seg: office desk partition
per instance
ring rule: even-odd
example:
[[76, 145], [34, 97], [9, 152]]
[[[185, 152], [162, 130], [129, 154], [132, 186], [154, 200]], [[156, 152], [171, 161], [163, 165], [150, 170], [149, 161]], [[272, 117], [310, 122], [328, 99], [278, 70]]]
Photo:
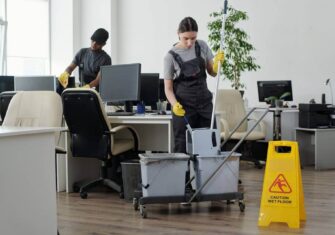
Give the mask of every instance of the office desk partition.
[[[164, 115], [146, 114], [144, 115], [122, 116], [109, 116], [108, 118], [112, 126], [121, 125], [123, 124], [133, 126], [137, 131], [139, 135], [139, 149], [146, 151], [156, 151], [171, 152], [173, 147], [172, 122], [172, 115]], [[98, 171], [100, 162], [95, 159], [79, 158], [73, 158], [70, 149], [69, 150], [70, 142], [69, 136], [67, 136], [67, 145], [68, 151], [66, 161], [66, 180], [65, 184], [67, 193], [73, 191], [72, 187], [74, 182], [95, 178], [99, 176], [99, 172]]]
[[0, 234], [12, 235], [23, 234], [46, 235], [46, 234], [57, 235], [57, 219], [56, 202], [55, 179], [55, 137], [54, 132], [60, 130], [60, 128], [35, 128], [13, 127], [0, 127], [0, 193]]
[[334, 155], [335, 151], [335, 147], [334, 143], [335, 137], [335, 129], [333, 128], [322, 129], [300, 128], [296, 128], [296, 140], [299, 144], [300, 160], [302, 166], [314, 165], [316, 170], [331, 169], [335, 169], [335, 159]]
[[146, 115], [122, 116], [112, 116], [108, 117], [109, 120], [112, 126], [119, 125], [130, 125], [134, 127], [137, 131], [139, 135], [139, 150], [148, 151], [163, 151], [171, 153], [173, 144], [172, 125], [172, 115], [167, 115], [145, 114]]

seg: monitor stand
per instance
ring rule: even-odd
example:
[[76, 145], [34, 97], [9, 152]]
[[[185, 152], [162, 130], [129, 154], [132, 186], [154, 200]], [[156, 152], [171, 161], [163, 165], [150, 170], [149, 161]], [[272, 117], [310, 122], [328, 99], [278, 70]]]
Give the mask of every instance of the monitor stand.
[[132, 101], [125, 101], [124, 110], [126, 112], [133, 112], [133, 105]]

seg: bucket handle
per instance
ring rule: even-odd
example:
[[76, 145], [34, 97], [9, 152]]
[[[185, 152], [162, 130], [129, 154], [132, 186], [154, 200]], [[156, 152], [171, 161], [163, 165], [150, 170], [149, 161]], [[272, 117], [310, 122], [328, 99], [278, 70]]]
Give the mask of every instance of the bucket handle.
[[[270, 141], [269, 144], [269, 149], [271, 149], [277, 154], [283, 154], [292, 153], [297, 147], [297, 142], [293, 141]], [[290, 148], [290, 151], [280, 152], [277, 151], [278, 147], [279, 148], [281, 147], [285, 147]]]
[[145, 184], [147, 185], [141, 184], [144, 189], [145, 189], [149, 188], [150, 184]]

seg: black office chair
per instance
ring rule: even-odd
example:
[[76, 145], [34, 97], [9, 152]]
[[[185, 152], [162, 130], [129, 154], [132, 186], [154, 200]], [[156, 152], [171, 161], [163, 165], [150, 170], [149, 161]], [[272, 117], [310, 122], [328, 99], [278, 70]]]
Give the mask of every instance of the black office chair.
[[[102, 161], [100, 173], [100, 177], [90, 182], [78, 187], [82, 199], [87, 198], [87, 190], [101, 184], [106, 186], [122, 194], [122, 186], [114, 180], [117, 176], [117, 169], [119, 166], [119, 157], [127, 153], [132, 153], [138, 150], [138, 137], [137, 133], [132, 127], [123, 125], [112, 128], [107, 118], [102, 102], [98, 93], [92, 89], [66, 89], [62, 94], [64, 117], [70, 133], [71, 143], [71, 149], [73, 157], [96, 158]], [[109, 166], [111, 169], [111, 177], [113, 180], [107, 178], [107, 170]]]
[[9, 104], [12, 98], [16, 93], [16, 91], [6, 91], [1, 93], [0, 94], [0, 116], [2, 121], [4, 120]]

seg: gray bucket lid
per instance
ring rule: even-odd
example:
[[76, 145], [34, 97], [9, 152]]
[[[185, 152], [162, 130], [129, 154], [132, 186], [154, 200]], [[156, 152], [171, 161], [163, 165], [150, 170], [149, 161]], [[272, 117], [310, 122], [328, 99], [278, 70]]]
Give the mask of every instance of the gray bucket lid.
[[171, 160], [175, 161], [176, 160], [180, 160], [185, 161], [190, 159], [189, 155], [187, 155], [183, 153], [149, 153], [147, 154], [139, 154], [140, 160], [142, 162], [146, 163], [150, 162], [154, 162], [166, 160]]
[[[218, 155], [198, 155], [197, 158], [225, 158], [229, 156], [230, 152], [231, 151], [223, 151]], [[241, 157], [242, 154], [237, 152], [233, 152], [230, 157]]]

